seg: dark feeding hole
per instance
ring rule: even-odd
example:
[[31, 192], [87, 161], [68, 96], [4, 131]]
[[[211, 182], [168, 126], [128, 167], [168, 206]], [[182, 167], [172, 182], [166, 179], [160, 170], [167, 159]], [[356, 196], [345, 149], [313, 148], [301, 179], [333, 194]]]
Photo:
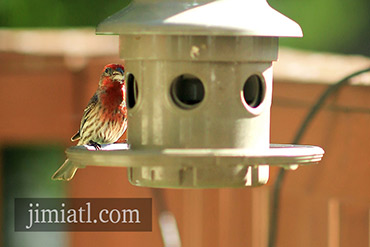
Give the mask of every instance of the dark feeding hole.
[[262, 102], [264, 97], [265, 92], [264, 94], [265, 89], [263, 81], [258, 75], [251, 75], [246, 81], [243, 88], [243, 94], [244, 100], [250, 107], [255, 108], [259, 106]]
[[129, 73], [131, 74], [128, 74], [127, 85], [127, 104], [129, 108], [133, 108], [136, 104], [138, 95], [138, 89], [136, 80], [133, 74]]
[[199, 104], [203, 100], [205, 92], [203, 84], [200, 79], [192, 75], [188, 74], [184, 74], [177, 77], [173, 80], [171, 87], [171, 94], [172, 98], [176, 104], [182, 108], [187, 109], [193, 108]]

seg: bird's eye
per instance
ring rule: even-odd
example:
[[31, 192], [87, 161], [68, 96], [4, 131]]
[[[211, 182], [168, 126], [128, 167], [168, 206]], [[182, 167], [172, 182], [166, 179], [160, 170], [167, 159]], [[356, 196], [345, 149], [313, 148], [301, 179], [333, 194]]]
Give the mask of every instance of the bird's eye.
[[110, 75], [112, 70], [110, 69], [112, 68], [106, 68], [105, 70], [105, 74], [109, 74]]

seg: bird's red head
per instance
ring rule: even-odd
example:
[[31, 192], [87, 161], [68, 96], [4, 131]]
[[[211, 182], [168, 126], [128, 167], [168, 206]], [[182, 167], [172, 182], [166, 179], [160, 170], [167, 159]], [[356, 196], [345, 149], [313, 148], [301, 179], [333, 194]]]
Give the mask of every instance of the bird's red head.
[[103, 71], [102, 74], [101, 81], [118, 81], [122, 84], [124, 80], [124, 73], [125, 71], [123, 66], [119, 64], [109, 64], [105, 66]]
[[99, 84], [98, 91], [99, 98], [101, 103], [107, 108], [112, 110], [120, 108], [121, 103], [125, 101], [125, 88], [124, 71], [124, 67], [119, 64], [107, 64], [104, 68]]

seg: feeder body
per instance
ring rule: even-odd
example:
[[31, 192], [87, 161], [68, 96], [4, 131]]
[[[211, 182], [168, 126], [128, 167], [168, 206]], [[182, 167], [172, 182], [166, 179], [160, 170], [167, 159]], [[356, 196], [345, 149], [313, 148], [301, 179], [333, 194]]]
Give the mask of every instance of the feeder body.
[[[127, 71], [136, 77], [138, 92], [135, 106], [129, 110], [128, 121], [128, 138], [133, 149], [195, 148], [243, 148], [260, 149], [269, 147], [269, 134], [270, 112], [272, 89], [272, 61], [277, 59], [277, 38], [255, 37], [214, 37], [200, 36], [194, 37], [184, 36], [133, 35], [120, 37], [120, 55], [125, 58]], [[204, 89], [204, 99], [193, 108], [183, 108], [176, 104], [171, 93], [171, 85], [176, 78], [185, 74], [190, 74], [200, 79]], [[263, 98], [261, 104], [255, 108], [249, 107], [243, 103], [243, 87], [247, 79], [254, 74], [261, 77], [264, 91], [259, 92]]]

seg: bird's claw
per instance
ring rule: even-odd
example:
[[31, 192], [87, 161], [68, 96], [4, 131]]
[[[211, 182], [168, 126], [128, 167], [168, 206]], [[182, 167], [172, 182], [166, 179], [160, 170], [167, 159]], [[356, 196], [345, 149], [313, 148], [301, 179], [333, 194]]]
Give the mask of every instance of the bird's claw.
[[101, 149], [101, 145], [98, 143], [91, 140], [89, 141], [89, 145], [93, 146], [96, 150], [100, 150]]

